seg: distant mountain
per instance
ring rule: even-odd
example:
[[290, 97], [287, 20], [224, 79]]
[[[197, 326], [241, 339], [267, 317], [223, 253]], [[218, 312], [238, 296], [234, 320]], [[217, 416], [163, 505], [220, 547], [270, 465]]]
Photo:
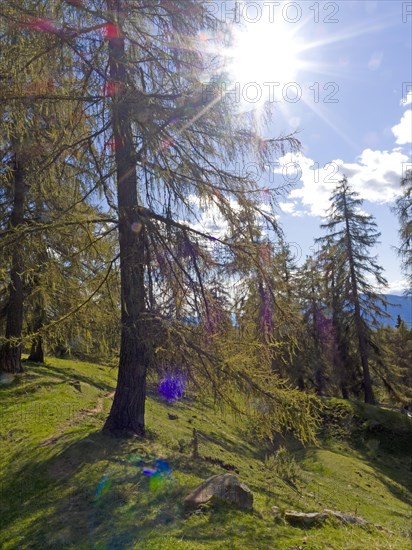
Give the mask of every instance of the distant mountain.
[[398, 315], [400, 315], [401, 319], [405, 322], [408, 328], [412, 328], [412, 296], [402, 296], [389, 294], [384, 296], [391, 305], [388, 305], [387, 312], [390, 316], [389, 318], [382, 318], [381, 321], [383, 325], [395, 327]]
[[[378, 318], [382, 325], [387, 326], [395, 327], [396, 325], [398, 315], [400, 315], [401, 319], [405, 322], [408, 328], [412, 328], [412, 296], [407, 297], [402, 295], [397, 295], [387, 294], [389, 295], [384, 295], [389, 303], [386, 311], [391, 316], [387, 318], [385, 317]], [[200, 321], [194, 316], [187, 316], [181, 320], [186, 324], [192, 326], [196, 326]], [[232, 318], [232, 322], [235, 327], [236, 324], [236, 318], [233, 314]]]

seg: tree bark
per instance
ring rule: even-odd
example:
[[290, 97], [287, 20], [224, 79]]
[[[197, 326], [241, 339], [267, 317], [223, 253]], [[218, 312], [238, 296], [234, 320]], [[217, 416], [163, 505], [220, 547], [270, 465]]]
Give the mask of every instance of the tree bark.
[[358, 292], [358, 288], [355, 270], [352, 246], [352, 241], [346, 205], [346, 195], [345, 197], [345, 217], [347, 240], [348, 255], [352, 289], [355, 320], [355, 324], [358, 338], [358, 346], [363, 375], [363, 386], [365, 403], [371, 404], [375, 404], [375, 399], [372, 387], [368, 359], [367, 343], [364, 324], [361, 316], [361, 312]]
[[27, 360], [31, 362], [44, 363], [44, 354], [42, 337], [41, 336], [37, 336], [33, 339], [30, 354]]
[[331, 272], [332, 311], [332, 324], [334, 333], [333, 362], [334, 369], [337, 375], [338, 386], [339, 386], [343, 399], [349, 400], [349, 394], [347, 384], [347, 378], [349, 369], [346, 349], [346, 345], [340, 322], [339, 324], [338, 313], [340, 308], [339, 303], [339, 295], [336, 288], [334, 267], [332, 265]]
[[[22, 334], [23, 316], [23, 274], [24, 266], [22, 249], [21, 245], [16, 245], [13, 250], [10, 274], [9, 295], [7, 311], [5, 336], [6, 340], [5, 344], [0, 348], [0, 371], [16, 373], [23, 372], [21, 357], [21, 343], [19, 343]], [[24, 222], [24, 208], [26, 187], [24, 181], [24, 177], [23, 166], [15, 155], [13, 172], [14, 174], [14, 189], [13, 208], [11, 216], [10, 225], [12, 228], [16, 228]]]
[[[315, 379], [316, 391], [317, 395], [322, 396], [324, 391], [324, 375], [323, 360], [321, 348], [319, 339], [318, 318], [318, 310], [317, 305], [315, 300], [312, 300], [312, 327], [314, 343], [315, 357], [316, 364], [315, 371]], [[312, 290], [313, 296], [315, 291], [312, 286]]]
[[146, 377], [148, 358], [148, 345], [145, 337], [146, 327], [144, 318], [145, 306], [145, 289], [144, 278], [145, 268], [144, 227], [138, 215], [137, 176], [136, 162], [128, 104], [125, 95], [127, 84], [125, 41], [122, 35], [119, 17], [121, 13], [121, 0], [107, 0], [108, 13], [114, 17], [112, 23], [118, 31], [116, 37], [108, 39], [110, 87], [113, 91], [111, 107], [113, 138], [115, 146], [115, 155], [119, 220], [120, 267], [121, 275], [121, 343], [117, 386], [111, 410], [103, 429], [117, 435], [136, 434], [143, 437], [145, 433], [145, 413]]
[[31, 362], [44, 363], [43, 339], [39, 331], [43, 327], [45, 315], [44, 309], [41, 303], [39, 301], [34, 308], [34, 316], [33, 331], [35, 335], [32, 340], [32, 342], [30, 354], [27, 360]]

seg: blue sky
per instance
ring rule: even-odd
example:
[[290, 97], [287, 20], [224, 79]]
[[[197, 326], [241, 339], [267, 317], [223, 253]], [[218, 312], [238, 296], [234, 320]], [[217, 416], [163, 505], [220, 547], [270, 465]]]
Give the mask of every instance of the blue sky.
[[376, 251], [390, 285], [387, 292], [401, 293], [403, 278], [398, 257], [392, 248], [398, 244], [398, 221], [390, 209], [399, 193], [400, 179], [407, 166], [412, 167], [412, 2], [372, 0], [362, 1], [314, 2], [310, 0], [295, 2], [243, 2], [237, 16], [247, 29], [240, 36], [239, 42], [243, 47], [236, 52], [236, 81], [240, 82], [241, 100], [249, 108], [259, 108], [258, 87], [267, 94], [271, 88], [263, 82], [278, 82], [280, 74], [287, 80], [273, 87], [274, 117], [266, 135], [277, 135], [297, 130], [302, 146], [301, 156], [279, 158], [280, 166], [271, 168], [271, 180], [280, 185], [284, 180], [283, 172], [287, 163], [292, 163], [287, 170], [289, 180], [296, 179], [294, 190], [281, 202], [280, 219], [288, 240], [292, 242], [297, 255], [303, 258], [312, 251], [314, 237], [320, 236], [321, 217], [332, 190], [343, 172], [364, 200], [363, 210], [375, 216], [381, 235], [381, 242]]

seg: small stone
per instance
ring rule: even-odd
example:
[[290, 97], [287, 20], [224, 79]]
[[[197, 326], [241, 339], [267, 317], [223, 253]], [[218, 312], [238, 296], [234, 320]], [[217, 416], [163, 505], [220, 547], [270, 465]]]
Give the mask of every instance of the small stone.
[[297, 512], [292, 510], [285, 513], [285, 518], [289, 523], [293, 525], [306, 527], [321, 523], [328, 517], [326, 513], [322, 512], [315, 512], [309, 513]]
[[240, 482], [236, 476], [232, 474], [220, 474], [209, 478], [194, 490], [185, 498], [184, 503], [186, 510], [195, 509], [204, 504], [210, 503], [223, 502], [233, 505], [241, 509], [251, 511], [253, 508], [253, 495], [249, 488], [244, 484]]
[[6, 386], [11, 384], [14, 380], [15, 379], [15, 375], [13, 373], [3, 372], [5, 373], [0, 373], [0, 385]]
[[178, 419], [178, 415], [172, 414], [173, 413], [168, 413], [168, 418], [171, 420], [176, 420]]

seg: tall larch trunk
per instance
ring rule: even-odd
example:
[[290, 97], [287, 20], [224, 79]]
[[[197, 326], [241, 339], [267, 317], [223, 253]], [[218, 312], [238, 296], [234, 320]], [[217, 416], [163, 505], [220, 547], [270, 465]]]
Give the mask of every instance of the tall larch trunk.
[[319, 317], [318, 305], [316, 301], [315, 294], [315, 289], [312, 283], [311, 292], [311, 298], [312, 320], [312, 330], [314, 343], [315, 359], [316, 363], [315, 370], [315, 379], [316, 393], [321, 396], [324, 390], [324, 374], [322, 354], [320, 342], [319, 337], [319, 329], [318, 325]]
[[125, 42], [121, 28], [121, 0], [107, 0], [108, 13], [113, 17], [112, 24], [115, 31], [108, 34], [109, 70], [110, 86], [106, 87], [112, 91], [111, 112], [117, 183], [117, 193], [119, 220], [120, 267], [121, 275], [121, 343], [117, 386], [111, 410], [103, 430], [119, 435], [136, 434], [143, 437], [145, 431], [145, 413], [146, 377], [148, 357], [144, 318], [145, 304], [145, 286], [144, 282], [145, 266], [144, 236], [145, 228], [138, 216], [137, 175], [136, 163], [129, 109], [126, 97], [127, 82]]
[[[8, 302], [5, 335], [6, 341], [0, 349], [0, 372], [6, 372], [17, 373], [23, 371], [21, 359], [21, 344], [19, 341], [22, 335], [23, 315], [23, 281], [24, 261], [22, 248], [20, 244], [14, 245], [11, 264]], [[14, 191], [13, 204], [13, 208], [10, 221], [10, 228], [17, 228], [24, 223], [24, 212], [26, 185], [25, 187], [23, 165], [16, 155], [14, 159], [13, 176], [13, 185]]]
[[350, 271], [351, 287], [353, 298], [353, 302], [355, 319], [355, 323], [358, 340], [358, 346], [363, 375], [363, 386], [365, 403], [372, 404], [376, 403], [372, 387], [369, 367], [367, 343], [364, 324], [362, 319], [354, 262], [352, 246], [352, 241], [346, 204], [346, 197], [345, 199], [345, 212], [344, 210], [347, 239], [347, 246]]
[[332, 264], [331, 271], [331, 289], [332, 303], [332, 323], [334, 335], [333, 356], [333, 364], [337, 379], [337, 380], [343, 399], [349, 399], [348, 384], [348, 373], [346, 353], [344, 351], [345, 344], [343, 340], [342, 329], [339, 321], [338, 314], [340, 309], [338, 292], [336, 288], [335, 273], [334, 268]]
[[41, 336], [37, 336], [33, 339], [30, 354], [27, 360], [32, 362], [43, 363], [44, 363], [44, 358], [43, 343], [42, 338]]

